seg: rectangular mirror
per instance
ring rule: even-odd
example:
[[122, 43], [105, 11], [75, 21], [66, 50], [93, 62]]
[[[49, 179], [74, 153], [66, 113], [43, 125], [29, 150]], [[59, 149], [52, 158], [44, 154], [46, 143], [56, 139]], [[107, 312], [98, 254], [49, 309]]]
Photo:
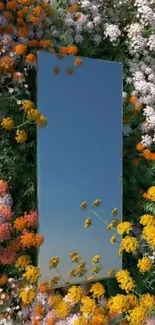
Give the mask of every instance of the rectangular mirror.
[[[121, 180], [122, 166], [122, 65], [118, 63], [92, 59], [69, 56], [61, 57], [53, 53], [40, 52], [38, 56], [38, 108], [47, 118], [48, 123], [46, 128], [38, 131], [38, 189], [39, 222], [40, 232], [44, 237], [44, 243], [39, 252], [39, 265], [41, 269], [42, 281], [51, 281], [51, 286], [63, 286], [67, 283], [79, 283], [93, 279], [104, 278], [108, 276], [108, 271], [112, 269], [120, 270], [122, 261], [118, 254], [120, 243], [111, 244], [110, 240], [116, 229], [107, 231], [107, 226], [113, 222], [113, 227], [117, 222], [115, 218], [116, 210], [112, 212], [113, 208], [118, 208], [118, 219], [121, 219], [122, 207], [122, 184]], [[52, 278], [57, 276], [61, 278]]]

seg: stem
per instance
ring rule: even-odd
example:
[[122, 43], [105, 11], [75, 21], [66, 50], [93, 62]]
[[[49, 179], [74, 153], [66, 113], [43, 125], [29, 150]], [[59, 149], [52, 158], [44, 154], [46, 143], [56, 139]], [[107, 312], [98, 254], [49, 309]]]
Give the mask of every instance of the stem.
[[64, 283], [65, 285], [66, 283], [66, 282], [60, 272], [58, 268], [56, 266], [56, 270], [60, 277]]
[[14, 129], [19, 128], [29, 123], [31, 121], [29, 119], [27, 120], [23, 123], [15, 127], [12, 128]]
[[88, 281], [85, 275], [85, 273], [83, 276], [86, 281]]
[[108, 225], [108, 223], [101, 218], [96, 212], [91, 210], [90, 212], [96, 216], [100, 221], [106, 225]]

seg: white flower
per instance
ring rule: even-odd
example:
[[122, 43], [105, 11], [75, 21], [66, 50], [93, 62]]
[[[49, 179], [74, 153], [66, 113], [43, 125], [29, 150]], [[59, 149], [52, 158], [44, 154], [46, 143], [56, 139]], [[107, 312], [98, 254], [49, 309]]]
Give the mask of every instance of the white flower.
[[105, 33], [104, 31], [105, 37], [109, 37], [110, 41], [113, 42], [115, 41], [120, 37], [121, 33], [117, 25], [111, 24], [106, 24], [105, 27]]
[[147, 148], [151, 146], [153, 142], [153, 141], [152, 137], [147, 134], [142, 136], [142, 141], [141, 142], [144, 146], [145, 147]]

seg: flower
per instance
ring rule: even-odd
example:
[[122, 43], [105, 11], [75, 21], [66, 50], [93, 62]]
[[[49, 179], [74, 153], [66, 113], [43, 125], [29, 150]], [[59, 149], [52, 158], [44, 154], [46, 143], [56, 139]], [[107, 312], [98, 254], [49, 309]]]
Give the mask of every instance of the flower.
[[2, 274], [0, 278], [0, 287], [6, 285], [8, 282], [8, 278], [6, 274]]
[[100, 266], [95, 266], [97, 267], [93, 267], [91, 271], [92, 274], [98, 274], [100, 272], [101, 268]]
[[73, 56], [77, 55], [78, 51], [78, 48], [77, 47], [73, 45], [73, 46], [68, 47], [67, 52], [69, 55], [75, 55]]
[[7, 118], [3, 118], [2, 122], [1, 123], [2, 128], [9, 131], [14, 127], [14, 120], [8, 117]]
[[146, 310], [141, 306], [138, 306], [133, 309], [129, 311], [129, 314], [128, 319], [131, 325], [136, 325], [134, 324], [140, 325], [144, 325], [146, 320], [147, 316]]
[[17, 130], [16, 133], [16, 137], [15, 138], [17, 142], [18, 143], [22, 144], [23, 143], [26, 141], [27, 141], [28, 137], [26, 132], [23, 130]]
[[84, 315], [91, 317], [95, 312], [96, 308], [96, 305], [95, 300], [87, 296], [83, 296], [85, 297], [82, 297], [81, 301], [80, 312]]
[[82, 209], [86, 209], [87, 207], [87, 202], [85, 201], [81, 203], [80, 208]]
[[149, 214], [144, 214], [146, 215], [142, 215], [140, 218], [140, 224], [142, 224], [144, 226], [149, 225], [151, 225], [155, 224], [155, 217], [153, 215]]
[[67, 297], [66, 295], [67, 299], [71, 305], [73, 305], [78, 304], [81, 300], [81, 299], [84, 294], [84, 293], [83, 289], [79, 286], [73, 286], [68, 290]]
[[84, 227], [87, 228], [91, 226], [92, 224], [92, 219], [90, 217], [86, 219], [84, 223]]
[[31, 284], [36, 283], [40, 276], [40, 271], [39, 267], [31, 266], [33, 265], [28, 265], [27, 267], [26, 265], [25, 274], [24, 272], [23, 277], [27, 279]]
[[93, 284], [90, 290], [90, 293], [92, 293], [94, 299], [97, 299], [95, 298], [99, 299], [103, 298], [103, 297], [105, 293], [105, 289], [101, 283], [97, 282], [98, 283]]
[[138, 242], [136, 238], [135, 237], [127, 236], [126, 237], [122, 239], [121, 246], [122, 250], [124, 250], [129, 253], [134, 253], [138, 247]]
[[120, 270], [116, 275], [116, 279], [119, 284], [120, 288], [126, 292], [127, 293], [134, 291], [135, 287], [135, 283], [133, 279], [130, 277], [130, 273], [126, 270]]
[[116, 242], [116, 237], [117, 236], [113, 235], [110, 240], [110, 243], [113, 244]]
[[153, 186], [149, 188], [147, 192], [149, 196], [150, 200], [153, 200], [151, 201], [155, 202], [155, 186]]
[[4, 205], [6, 206], [0, 205], [0, 216], [2, 216], [5, 222], [6, 221], [11, 221], [13, 214], [12, 210], [11, 212], [11, 208], [12, 207], [8, 206]]
[[59, 257], [55, 257], [51, 259], [49, 263], [49, 267], [50, 269], [55, 268], [57, 267], [60, 262], [60, 258]]
[[8, 191], [8, 183], [6, 181], [2, 180], [0, 180], [0, 193], [1, 195], [7, 193]]
[[74, 61], [74, 65], [77, 67], [80, 67], [82, 64], [82, 60], [80, 58], [76, 58]]
[[55, 313], [57, 317], [61, 319], [65, 319], [69, 314], [71, 312], [71, 308], [69, 304], [63, 300], [59, 302], [55, 307]]
[[11, 236], [11, 232], [12, 228], [10, 224], [6, 222], [0, 225], [0, 243], [4, 242], [2, 241], [10, 240]]
[[97, 199], [93, 202], [92, 206], [97, 206], [97, 207], [101, 204], [101, 200]]
[[152, 264], [152, 260], [148, 257], [144, 256], [146, 257], [142, 257], [144, 258], [138, 260], [138, 264], [137, 265], [141, 273], [142, 272], [146, 272], [150, 271], [153, 266]]
[[120, 313], [124, 313], [128, 311], [129, 307], [129, 303], [127, 298], [128, 297], [122, 294], [116, 294], [118, 295], [109, 298], [106, 305], [106, 308], [109, 309], [110, 312]]
[[25, 287], [20, 290], [20, 292], [19, 296], [21, 299], [24, 305], [29, 305], [27, 304], [33, 303], [31, 302], [35, 299], [36, 295], [36, 291], [35, 287], [31, 286], [27, 286], [29, 287]]
[[18, 257], [16, 261], [15, 266], [19, 271], [23, 271], [25, 270], [27, 266], [31, 264], [31, 260], [30, 256], [26, 255], [22, 255]]
[[15, 262], [16, 258], [16, 253], [11, 250], [12, 249], [5, 247], [7, 248], [0, 248], [0, 264], [3, 265], [11, 265]]
[[154, 249], [155, 249], [155, 225], [146, 225], [143, 229], [142, 234], [142, 238], [146, 240], [149, 245]]
[[95, 255], [92, 259], [92, 263], [93, 265], [99, 263], [100, 261], [100, 255]]
[[27, 46], [23, 44], [19, 44], [15, 46], [14, 49], [15, 53], [18, 55], [22, 55], [26, 53], [27, 47]]
[[118, 234], [123, 235], [125, 233], [129, 234], [128, 233], [132, 230], [132, 224], [129, 222], [120, 222], [117, 227], [117, 230]]
[[111, 213], [113, 217], [116, 216], [117, 216], [118, 212], [118, 208], [114, 208]]

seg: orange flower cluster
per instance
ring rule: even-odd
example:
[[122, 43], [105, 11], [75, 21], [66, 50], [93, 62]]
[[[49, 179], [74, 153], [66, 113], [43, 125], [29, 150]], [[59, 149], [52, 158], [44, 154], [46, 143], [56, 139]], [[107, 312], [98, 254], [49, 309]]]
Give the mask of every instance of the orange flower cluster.
[[16, 231], [21, 231], [26, 228], [34, 228], [34, 230], [37, 226], [38, 220], [38, 215], [36, 211], [32, 211], [28, 214], [26, 211], [23, 216], [16, 218], [14, 222], [14, 229], [18, 230]]
[[31, 232], [27, 232], [22, 235], [21, 236], [21, 244], [23, 249], [29, 248], [32, 247], [36, 247], [36, 248], [40, 247], [43, 243], [44, 239], [42, 235], [38, 234], [30, 233]]

